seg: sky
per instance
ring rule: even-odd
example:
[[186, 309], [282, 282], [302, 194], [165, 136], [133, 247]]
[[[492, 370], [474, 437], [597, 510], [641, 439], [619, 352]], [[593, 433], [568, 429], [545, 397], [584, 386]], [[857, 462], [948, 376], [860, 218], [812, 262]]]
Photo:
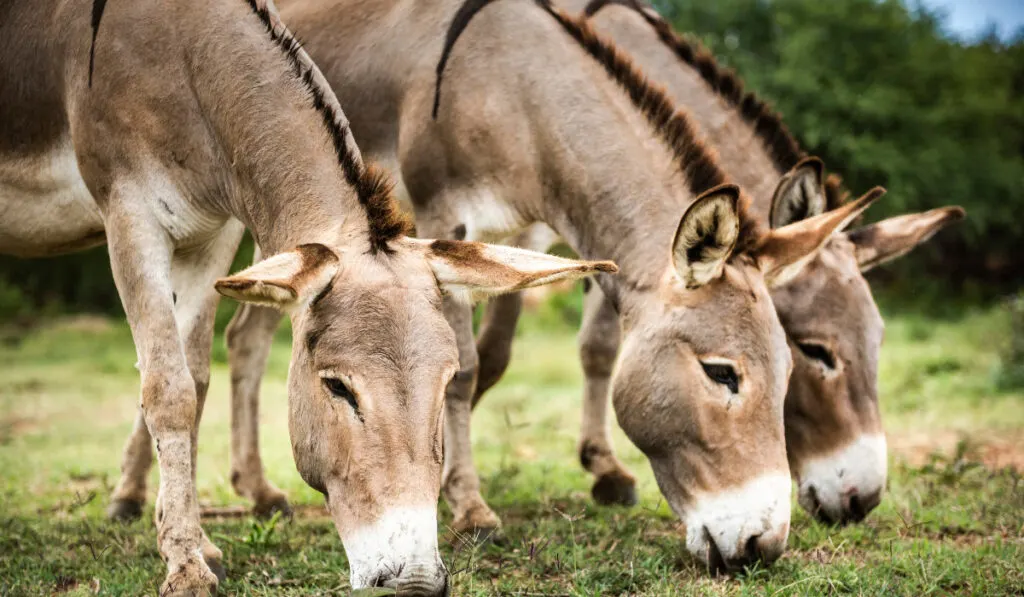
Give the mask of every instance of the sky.
[[958, 37], [969, 40], [986, 31], [989, 23], [995, 23], [1000, 37], [1006, 40], [1024, 25], [1024, 0], [922, 0], [923, 4], [930, 7], [943, 9], [947, 14], [946, 25], [950, 32]]

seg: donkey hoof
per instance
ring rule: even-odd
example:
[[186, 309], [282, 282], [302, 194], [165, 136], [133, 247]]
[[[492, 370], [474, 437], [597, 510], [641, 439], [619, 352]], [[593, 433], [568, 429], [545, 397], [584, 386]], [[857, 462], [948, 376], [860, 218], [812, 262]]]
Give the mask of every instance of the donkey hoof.
[[227, 576], [226, 571], [222, 563], [218, 560], [204, 558], [204, 560], [211, 571], [217, 579], [218, 583], [225, 581]]
[[474, 545], [481, 545], [489, 543], [500, 543], [501, 539], [500, 526], [500, 519], [493, 512], [486, 508], [477, 508], [472, 510], [452, 523], [452, 527], [461, 542]]
[[121, 522], [132, 522], [141, 518], [143, 509], [143, 502], [124, 498], [114, 498], [111, 502], [107, 509], [107, 515], [110, 520]]
[[260, 519], [266, 519], [270, 518], [276, 513], [280, 512], [282, 518], [292, 518], [294, 512], [288, 500], [284, 495], [280, 495], [268, 500], [256, 503], [253, 507], [253, 515]]
[[169, 573], [159, 592], [159, 597], [212, 597], [216, 592], [218, 584], [218, 578], [203, 562], [190, 561], [174, 567], [173, 571]]
[[594, 484], [591, 491], [592, 496], [599, 505], [608, 506], [614, 505], [633, 506], [638, 503], [634, 480], [620, 473], [609, 473], [598, 478]]

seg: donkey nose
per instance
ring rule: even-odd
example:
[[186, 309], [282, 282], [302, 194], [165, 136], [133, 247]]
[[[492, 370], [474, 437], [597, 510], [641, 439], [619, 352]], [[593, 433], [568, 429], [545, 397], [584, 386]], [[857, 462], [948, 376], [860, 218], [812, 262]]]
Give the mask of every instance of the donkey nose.
[[374, 586], [394, 589], [397, 595], [412, 597], [450, 597], [450, 577], [444, 569], [436, 570], [420, 567], [410, 567], [402, 570], [398, 577], [388, 578], [380, 577]]
[[842, 522], [860, 522], [866, 517], [868, 513], [880, 504], [881, 500], [881, 489], [875, 491], [861, 497], [855, 489], [848, 492], [844, 495], [842, 517]]
[[[769, 566], [779, 559], [786, 547], [786, 533], [772, 532], [752, 534], [740, 541], [739, 545], [733, 550], [723, 550], [707, 533], [708, 541], [708, 566], [713, 574], [733, 573], [759, 564], [764, 567]], [[723, 556], [723, 552], [734, 554], [729, 557]]]

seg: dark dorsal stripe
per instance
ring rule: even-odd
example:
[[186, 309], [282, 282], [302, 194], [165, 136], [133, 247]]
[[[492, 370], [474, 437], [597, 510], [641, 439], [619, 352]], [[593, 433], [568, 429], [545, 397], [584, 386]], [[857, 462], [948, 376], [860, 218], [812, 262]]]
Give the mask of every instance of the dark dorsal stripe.
[[440, 94], [443, 74], [455, 42], [468, 25], [471, 19], [483, 8], [494, 0], [466, 0], [455, 14], [448, 30], [444, 47], [436, 69], [435, 92], [432, 113], [433, 120], [437, 119], [440, 101]]
[[[686, 179], [690, 192], [696, 196], [726, 182], [726, 175], [699, 138], [695, 128], [685, 113], [677, 110], [665, 91], [651, 84], [624, 54], [610, 42], [600, 37], [586, 22], [568, 16], [553, 6], [549, 0], [535, 0], [536, 4], [556, 20], [568, 34], [600, 64], [611, 78], [627, 93], [635, 106], [647, 119], [654, 133], [660, 137], [673, 154]], [[450, 26], [437, 71], [436, 92], [439, 92], [445, 64], [455, 42], [472, 17], [493, 0], [466, 0]], [[758, 246], [762, 235], [760, 226], [748, 211], [749, 199], [744, 195], [740, 203], [741, 231], [735, 255]], [[435, 93], [435, 109], [439, 98]]]
[[344, 119], [337, 113], [336, 102], [326, 101], [334, 92], [317, 85], [312, 68], [304, 67], [298, 55], [301, 50], [301, 43], [283, 26], [275, 27], [267, 8], [258, 6], [255, 0], [246, 0], [265, 26], [272, 40], [283, 50], [291, 64], [295, 74], [302, 82], [311, 95], [314, 109], [320, 114], [331, 137], [336, 154], [347, 182], [356, 190], [358, 201], [365, 211], [368, 222], [369, 241], [372, 252], [391, 252], [388, 242], [410, 231], [409, 222], [402, 213], [392, 195], [392, 183], [384, 171], [371, 166], [365, 167], [348, 143], [348, 129], [343, 125]]
[[92, 32], [89, 61], [88, 85], [91, 89], [94, 68], [95, 46], [98, 30], [106, 4], [106, 0], [93, 0], [91, 26]]
[[[776, 168], [783, 173], [788, 171], [807, 156], [783, 122], [781, 115], [771, 109], [770, 105], [752, 92], [744, 93], [744, 83], [734, 71], [719, 65], [713, 55], [698, 42], [691, 42], [678, 35], [673, 29], [653, 8], [638, 0], [592, 0], [583, 11], [586, 18], [591, 18], [607, 5], [620, 5], [635, 11], [649, 24], [661, 40], [678, 58], [698, 72], [706, 84], [738, 111], [741, 117], [751, 126], [769, 154]], [[836, 174], [826, 178], [825, 189], [828, 210], [843, 205], [849, 195], [842, 187], [841, 180]]]

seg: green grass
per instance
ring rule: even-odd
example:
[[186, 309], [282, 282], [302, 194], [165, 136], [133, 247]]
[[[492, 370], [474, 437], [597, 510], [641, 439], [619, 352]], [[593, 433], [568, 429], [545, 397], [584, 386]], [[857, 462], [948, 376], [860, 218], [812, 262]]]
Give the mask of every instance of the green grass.
[[[958, 318], [938, 320], [901, 315], [889, 320], [881, 376], [883, 410], [893, 449], [889, 489], [881, 507], [862, 525], [835, 530], [810, 520], [795, 506], [789, 553], [775, 566], [730, 579], [712, 579], [684, 551], [677, 523], [663, 502], [643, 457], [617, 431], [616, 442], [624, 461], [638, 476], [641, 505], [632, 509], [596, 507], [588, 497], [590, 479], [578, 466], [575, 451], [581, 380], [570, 323], [574, 297], [553, 299], [523, 327], [509, 375], [487, 398], [474, 423], [475, 454], [487, 498], [506, 524], [501, 541], [478, 549], [464, 545], [444, 526], [452, 520], [443, 504], [440, 534], [457, 595], [529, 594], [544, 595], [825, 594], [1022, 594], [1024, 587], [1024, 483], [1008, 462], [1020, 462], [1024, 451], [1024, 391], [998, 383], [999, 355], [1008, 340], [1008, 315], [1001, 309], [966, 311]], [[123, 323], [81, 318], [63, 321], [29, 332], [0, 335], [0, 595], [125, 595], [152, 594], [163, 576], [150, 510], [142, 521], [128, 526], [106, 522], [103, 515], [138, 398], [131, 336]], [[225, 554], [229, 577], [220, 593], [232, 595], [348, 594], [346, 558], [334, 528], [322, 514], [322, 498], [299, 479], [292, 461], [286, 425], [287, 337], [279, 337], [264, 386], [262, 445], [269, 476], [301, 507], [294, 521], [258, 522], [248, 518], [205, 520], [204, 526]], [[245, 503], [233, 495], [228, 477], [228, 372], [219, 347], [201, 434], [199, 485], [201, 502], [219, 506]]]

